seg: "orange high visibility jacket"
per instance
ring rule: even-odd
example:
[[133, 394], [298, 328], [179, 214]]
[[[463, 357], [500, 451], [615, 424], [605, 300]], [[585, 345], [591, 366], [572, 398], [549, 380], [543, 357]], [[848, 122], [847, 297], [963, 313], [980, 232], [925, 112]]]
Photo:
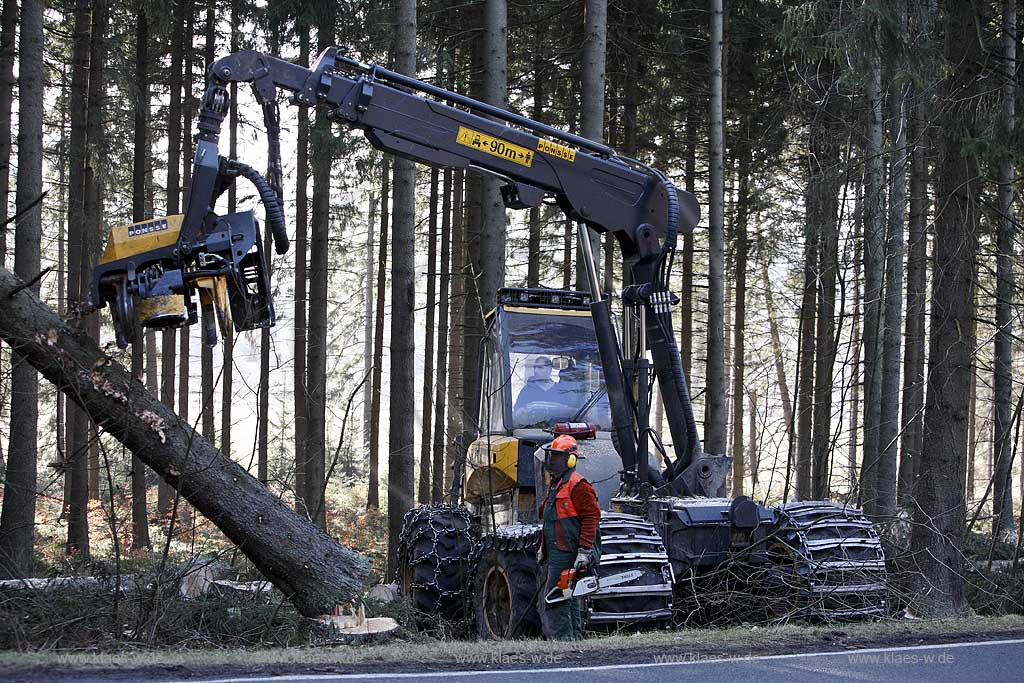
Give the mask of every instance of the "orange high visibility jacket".
[[[596, 493], [590, 483], [573, 469], [567, 478], [562, 480], [555, 490], [555, 504], [556, 517], [554, 529], [557, 549], [564, 552], [574, 552], [578, 549], [590, 550], [594, 544], [599, 526], [601, 513]], [[540, 517], [544, 519], [547, 502], [551, 492], [550, 487], [540, 507]]]

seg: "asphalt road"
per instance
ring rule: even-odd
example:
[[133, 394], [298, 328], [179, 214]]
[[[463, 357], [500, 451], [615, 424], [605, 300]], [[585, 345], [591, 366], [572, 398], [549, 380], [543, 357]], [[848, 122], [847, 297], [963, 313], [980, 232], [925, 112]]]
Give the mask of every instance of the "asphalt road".
[[[478, 683], [512, 683], [528, 679], [530, 683], [561, 683], [568, 679], [584, 680], [588, 683], [658, 683], [672, 681], [733, 681], [740, 679], [794, 683], [817, 683], [826, 678], [834, 680], [906, 683], [913, 681], [1024, 681], [1024, 639], [1010, 640], [867, 649], [710, 660], [678, 653], [665, 660], [589, 667], [559, 667], [557, 661], [513, 661], [477, 662], [482, 670], [390, 673], [270, 675], [170, 678], [166, 675], [131, 679], [164, 683], [341, 683], [364, 681], [368, 683], [440, 683], [446, 679]], [[125, 681], [123, 672], [119, 675], [98, 677], [87, 675], [66, 679], [81, 683], [108, 683]]]

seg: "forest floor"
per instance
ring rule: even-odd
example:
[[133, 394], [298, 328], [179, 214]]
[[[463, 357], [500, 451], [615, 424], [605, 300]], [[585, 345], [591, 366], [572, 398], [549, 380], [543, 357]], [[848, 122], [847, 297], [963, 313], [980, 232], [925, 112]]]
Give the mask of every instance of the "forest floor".
[[206, 650], [202, 651], [173, 649], [98, 653], [80, 652], [0, 652], [0, 678], [6, 681], [73, 681], [77, 676], [108, 674], [112, 679], [135, 680], [140, 677], [186, 677], [255, 674], [263, 675], [478, 670], [678, 661], [696, 661], [743, 656], [850, 650], [877, 647], [1010, 639], [1024, 637], [1024, 616], [1005, 616], [932, 621], [912, 620], [817, 626], [794, 624], [770, 627], [737, 626], [728, 628], [646, 632], [637, 634], [592, 636], [581, 642], [565, 643], [539, 640], [499, 641], [447, 641], [417, 638], [406, 640], [398, 639], [378, 645]]

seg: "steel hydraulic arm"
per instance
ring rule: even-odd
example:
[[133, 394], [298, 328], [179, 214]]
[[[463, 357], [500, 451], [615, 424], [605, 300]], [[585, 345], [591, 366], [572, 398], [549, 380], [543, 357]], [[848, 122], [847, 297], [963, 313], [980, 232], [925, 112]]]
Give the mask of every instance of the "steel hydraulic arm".
[[[500, 178], [504, 206], [518, 210], [554, 202], [585, 236], [585, 228], [615, 235], [633, 283], [623, 291], [625, 354], [613, 326], [609, 299], [603, 297], [588, 239], [581, 239], [593, 298], [592, 308], [612, 414], [616, 445], [624, 462], [624, 479], [632, 491], [706, 495], [720, 484], [721, 458], [703, 457], [671, 323], [671, 308], [679, 301], [667, 287], [678, 234], [692, 231], [699, 218], [699, 207], [692, 194], [676, 189], [666, 175], [601, 144], [387, 69], [360, 63], [328, 47], [309, 69], [263, 53], [244, 51], [223, 57], [209, 67], [207, 88], [201, 102], [189, 200], [183, 216], [128, 226], [118, 245], [115, 233], [94, 272], [93, 299], [96, 305], [111, 304], [120, 344], [131, 340], [136, 318], [149, 326], [174, 326], [197, 321], [193, 296], [199, 296], [208, 341], [216, 340], [216, 318], [223, 332], [272, 325], [274, 316], [257, 224], [250, 211], [220, 217], [213, 212], [217, 198], [240, 174], [257, 187], [278, 253], [287, 252], [288, 238], [280, 200], [282, 179], [277, 100], [280, 92], [288, 93], [292, 104], [326, 108], [329, 120], [363, 130], [373, 147], [427, 165], [476, 171]], [[229, 108], [229, 83], [249, 83], [264, 113], [268, 136], [268, 170], [265, 178], [245, 164], [219, 156], [218, 143], [222, 122]], [[675, 452], [663, 473], [649, 471], [647, 453], [652, 432], [647, 421], [650, 392], [648, 350], [661, 387]], [[127, 241], [141, 234], [148, 240], [144, 249]]]

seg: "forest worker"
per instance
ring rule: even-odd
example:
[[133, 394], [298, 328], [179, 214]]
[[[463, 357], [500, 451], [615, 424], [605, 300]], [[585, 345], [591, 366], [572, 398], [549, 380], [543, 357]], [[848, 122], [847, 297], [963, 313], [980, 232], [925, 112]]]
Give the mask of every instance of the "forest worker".
[[[539, 554], [541, 561], [547, 560], [547, 579], [542, 595], [547, 595], [557, 586], [561, 571], [572, 568], [581, 573], [596, 563], [599, 557], [599, 525], [601, 514], [596, 493], [591, 484], [575, 470], [579, 450], [575, 438], [568, 435], [560, 435], [537, 452], [542, 456], [545, 470], [550, 474], [549, 487], [539, 510], [543, 521], [544, 538]], [[582, 640], [582, 619], [578, 599], [571, 598], [564, 601], [545, 605], [545, 636], [562, 640]]]

